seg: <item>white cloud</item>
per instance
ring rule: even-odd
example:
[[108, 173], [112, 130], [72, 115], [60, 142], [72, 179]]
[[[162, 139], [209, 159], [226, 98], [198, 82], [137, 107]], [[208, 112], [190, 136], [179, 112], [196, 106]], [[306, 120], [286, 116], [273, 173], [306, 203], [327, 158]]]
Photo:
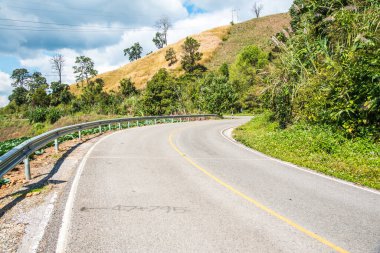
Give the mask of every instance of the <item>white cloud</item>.
[[[67, 83], [73, 83], [75, 79], [72, 69], [76, 56], [83, 55], [90, 57], [94, 61], [96, 69], [101, 73], [109, 71], [120, 67], [128, 63], [128, 57], [123, 55], [123, 50], [137, 42], [141, 44], [144, 50], [144, 55], [151, 51], [155, 51], [156, 49], [152, 41], [155, 32], [147, 30], [143, 27], [140, 31], [130, 31], [124, 32], [119, 42], [115, 44], [99, 48], [86, 50], [76, 51], [72, 49], [62, 49], [55, 52], [64, 55], [65, 61], [63, 77], [63, 81]], [[220, 26], [226, 25], [230, 22], [226, 16], [229, 10], [222, 10], [216, 12], [201, 14], [186, 18], [173, 23], [173, 27], [168, 36], [169, 43], [174, 43], [183, 38], [190, 35], [199, 33], [205, 30]], [[40, 51], [31, 58], [27, 58], [20, 61], [22, 66], [33, 71], [37, 69], [47, 76], [49, 82], [58, 79], [51, 69], [50, 58], [53, 52]]]
[[267, 15], [277, 13], [287, 12], [294, 0], [260, 0], [256, 1], [248, 0], [238, 0], [240, 1], [232, 0], [222, 0], [224, 1], [216, 0], [210, 0], [206, 1], [202, 0], [188, 0], [188, 2], [194, 4], [194, 5], [207, 11], [213, 11], [223, 9], [229, 9], [229, 18], [231, 22], [232, 16], [232, 11], [233, 9], [237, 10], [238, 16], [240, 21], [246, 20], [254, 17], [254, 16], [251, 10], [254, 3], [255, 2], [264, 6], [262, 15]]
[[0, 71], [0, 107], [2, 107], [8, 104], [9, 103], [8, 98], [12, 90], [11, 81], [10, 76], [6, 73]]
[[[49, 82], [57, 80], [57, 76], [52, 72], [49, 58], [56, 53], [61, 53], [65, 58], [65, 63], [63, 79], [67, 83], [73, 83], [75, 79], [72, 68], [76, 57], [80, 55], [86, 55], [94, 60], [96, 69], [101, 73], [115, 69], [127, 63], [129, 59], [123, 55], [123, 50], [136, 42], [140, 43], [144, 49], [144, 53], [157, 50], [152, 41], [155, 32], [151, 27], [158, 17], [167, 13], [173, 21], [173, 27], [169, 32], [168, 43], [173, 43], [187, 36], [194, 34], [216, 27], [226, 25], [231, 21], [231, 9], [238, 9], [240, 21], [253, 18], [251, 10], [254, 1], [248, 0], [226, 0], [222, 1], [214, 0], [205, 1], [201, 0], [163, 0], [159, 2], [151, 0], [147, 1], [114, 1], [108, 4], [104, 4], [105, 8], [102, 13], [106, 16], [93, 16], [87, 20], [83, 18], [79, 19], [61, 20], [66, 23], [77, 22], [85, 26], [93, 25], [100, 26], [104, 23], [110, 24], [114, 27], [127, 26], [134, 26], [140, 28], [135, 30], [126, 30], [117, 34], [99, 33], [87, 34], [89, 33], [75, 34], [62, 32], [62, 36], [49, 38], [58, 45], [57, 49], [51, 50], [55, 47], [46, 47], [43, 42], [46, 37], [36, 37], [37, 48], [39, 40], [41, 44], [41, 49], [33, 49], [27, 50], [22, 47], [17, 51], [24, 56], [21, 62], [22, 67], [28, 68], [32, 72], [38, 70], [47, 76]], [[292, 0], [260, 0], [264, 7], [264, 14], [268, 14], [287, 11], [291, 4]], [[189, 16], [182, 4], [184, 2], [191, 3], [200, 8], [207, 12]], [[85, 3], [69, 0], [65, 0], [61, 2], [69, 4], [61, 11], [67, 10], [68, 6], [73, 6], [78, 9], [81, 5], [85, 10]], [[111, 15], [114, 11], [115, 20], [108, 21], [107, 12]], [[54, 19], [53, 14], [49, 14], [51, 19], [56, 20], [64, 18], [59, 15]], [[125, 11], [124, 18], [119, 18], [119, 14]], [[99, 41], [96, 43], [91, 45], [91, 41]], [[93, 12], [99, 14], [99, 9]], [[41, 20], [38, 16], [35, 20]], [[106, 0], [98, 0], [101, 2]]]

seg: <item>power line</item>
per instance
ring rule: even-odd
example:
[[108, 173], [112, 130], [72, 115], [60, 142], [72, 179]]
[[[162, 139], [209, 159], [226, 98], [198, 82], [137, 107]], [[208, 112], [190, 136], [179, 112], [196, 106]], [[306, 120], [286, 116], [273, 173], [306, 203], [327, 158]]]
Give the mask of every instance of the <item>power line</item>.
[[[135, 28], [131, 27], [123, 27], [101, 26], [84, 26], [80, 25], [68, 24], [48, 22], [44, 22], [29, 20], [24, 20], [4, 18], [0, 18], [0, 21], [10, 21], [24, 23], [51, 25], [52, 26], [25, 26], [14, 24], [0, 24], [0, 26], [6, 27], [27, 28], [35, 28], [33, 29], [10, 29], [4, 28], [1, 30], [9, 30], [42, 31], [74, 31], [85, 32], [90, 31], [88, 32], [107, 31], [127, 31], [125, 30], [132, 31], [156, 31], [158, 28], [150, 27]], [[170, 30], [186, 30], [189, 28], [173, 28]], [[71, 28], [79, 28], [81, 29], [70, 29]], [[58, 27], [62, 25], [64, 27]]]
[[[49, 22], [44, 22], [28, 20], [11, 19], [7, 18], [0, 18], [0, 20], [9, 21], [11, 21], [23, 23], [27, 23], [42, 24], [60, 26], [78, 27], [91, 28], [111, 28], [108, 26], [85, 26], [70, 24], [57, 23]], [[136, 28], [126, 27], [116, 27], [118, 28], [126, 30], [130, 29], [134, 29]]]

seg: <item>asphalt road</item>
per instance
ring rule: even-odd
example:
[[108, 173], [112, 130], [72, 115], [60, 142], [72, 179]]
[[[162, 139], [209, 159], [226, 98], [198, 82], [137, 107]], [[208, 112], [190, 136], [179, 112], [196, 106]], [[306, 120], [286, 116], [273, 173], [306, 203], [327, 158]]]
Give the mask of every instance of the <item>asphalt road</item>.
[[82, 171], [73, 184], [57, 248], [59, 252], [247, 252], [380, 252], [380, 194], [287, 165], [246, 149], [234, 143], [221, 134], [223, 130], [240, 125], [248, 120], [248, 117], [231, 120], [218, 120], [150, 126], [121, 131], [107, 137], [97, 144], [84, 160]]

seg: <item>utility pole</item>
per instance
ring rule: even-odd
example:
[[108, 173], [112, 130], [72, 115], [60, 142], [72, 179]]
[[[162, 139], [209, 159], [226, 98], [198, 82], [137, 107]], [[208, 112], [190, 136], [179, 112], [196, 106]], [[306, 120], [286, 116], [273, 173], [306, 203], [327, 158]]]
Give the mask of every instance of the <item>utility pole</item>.
[[236, 23], [240, 22], [239, 21], [238, 16], [238, 11], [241, 9], [233, 9], [232, 12], [232, 22], [235, 22], [234, 17], [235, 17], [234, 13], [236, 13]]

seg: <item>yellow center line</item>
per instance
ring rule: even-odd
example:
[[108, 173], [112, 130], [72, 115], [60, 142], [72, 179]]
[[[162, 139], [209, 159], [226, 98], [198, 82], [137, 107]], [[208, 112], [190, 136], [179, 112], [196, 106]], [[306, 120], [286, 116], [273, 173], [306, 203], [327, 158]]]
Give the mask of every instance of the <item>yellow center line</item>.
[[288, 224], [299, 231], [316, 240], [333, 249], [337, 252], [343, 253], [347, 253], [349, 252], [336, 245], [324, 238], [316, 234], [287, 218], [283, 216], [262, 204], [256, 200], [246, 195], [220, 179], [209, 172], [196, 163], [191, 159], [184, 153], [174, 144], [172, 136], [173, 136], [173, 133], [169, 135], [169, 142], [172, 148], [178, 153], [186, 160], [196, 168], [218, 183], [226, 188], [235, 194], [239, 196], [253, 204], [260, 209]]

